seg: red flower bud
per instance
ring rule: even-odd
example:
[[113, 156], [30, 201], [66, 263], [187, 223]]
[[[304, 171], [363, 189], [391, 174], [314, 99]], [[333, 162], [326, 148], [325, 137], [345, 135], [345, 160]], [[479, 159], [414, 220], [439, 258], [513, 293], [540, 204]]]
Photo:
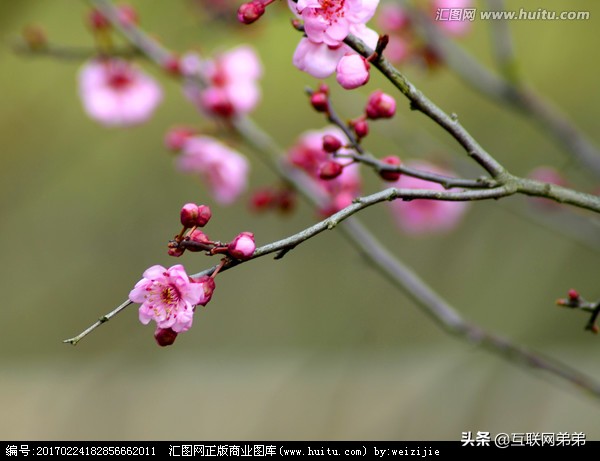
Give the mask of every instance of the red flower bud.
[[[386, 181], [395, 182], [400, 178], [401, 174], [399, 171], [380, 170], [379, 173], [380, 177]], [[396, 166], [401, 165], [401, 160], [396, 156], [388, 156], [381, 159], [382, 162], [387, 164]]]
[[332, 135], [324, 135], [323, 138], [323, 151], [331, 153], [335, 152], [342, 147], [342, 142], [336, 137]]
[[194, 203], [186, 203], [182, 208], [180, 212], [180, 218], [182, 225], [186, 228], [191, 228], [197, 225], [197, 221], [199, 214], [198, 209], [200, 208]]
[[111, 27], [111, 23], [100, 11], [96, 9], [92, 9], [89, 13], [87, 20], [90, 27], [95, 31], [106, 30]]
[[353, 130], [355, 134], [359, 139], [367, 136], [369, 132], [369, 127], [367, 121], [362, 119], [358, 119], [351, 122], [350, 123]]
[[197, 211], [198, 215], [196, 221], [196, 225], [200, 227], [203, 227], [208, 223], [212, 216], [212, 213], [210, 207], [206, 205], [199, 205]]
[[312, 94], [310, 98], [310, 102], [314, 109], [318, 112], [328, 112], [328, 97], [326, 93], [318, 91]]
[[380, 89], [371, 94], [368, 100], [365, 112], [367, 117], [370, 119], [389, 118], [393, 117], [395, 115], [396, 107], [396, 103], [393, 97], [384, 93]]
[[173, 344], [178, 334], [178, 333], [174, 331], [170, 328], [165, 329], [157, 328], [154, 334], [154, 337], [158, 345], [162, 347], [168, 346]]
[[255, 191], [252, 196], [250, 202], [250, 206], [253, 211], [259, 212], [264, 211], [270, 208], [275, 204], [276, 198], [274, 191], [269, 188], [263, 188]]
[[170, 247], [168, 250], [168, 255], [171, 256], [175, 257], [179, 257], [184, 254], [184, 250], [176, 247]]
[[570, 289], [568, 292], [568, 297], [570, 301], [578, 301], [580, 297], [579, 292], [574, 289]]
[[170, 74], [174, 76], [179, 76], [182, 74], [181, 65], [179, 57], [175, 55], [170, 55], [172, 56], [167, 57], [162, 64], [163, 68]]
[[319, 177], [324, 180], [329, 180], [333, 179], [337, 177], [342, 173], [343, 169], [343, 165], [335, 161], [326, 161], [321, 167], [319, 171]]
[[250, 24], [254, 22], [260, 18], [264, 14], [265, 10], [265, 6], [259, 1], [254, 1], [245, 3], [240, 6], [237, 13], [237, 17], [240, 22], [244, 24]]

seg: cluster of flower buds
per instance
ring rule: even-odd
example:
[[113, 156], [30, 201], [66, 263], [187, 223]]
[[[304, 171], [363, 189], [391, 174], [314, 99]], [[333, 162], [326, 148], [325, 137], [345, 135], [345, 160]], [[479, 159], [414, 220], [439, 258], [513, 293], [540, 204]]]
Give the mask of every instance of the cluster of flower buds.
[[393, 97], [380, 90], [376, 90], [370, 94], [365, 107], [364, 114], [350, 121], [349, 125], [359, 140], [365, 137], [369, 134], [369, 125], [367, 121], [368, 120], [388, 119], [394, 117], [396, 110], [396, 103]]
[[[348, 122], [348, 127], [355, 135], [358, 142], [369, 134], [368, 120], [388, 119], [393, 117], [396, 112], [396, 102], [394, 98], [380, 90], [376, 90], [370, 94], [365, 107], [364, 113]], [[325, 113], [329, 116], [331, 110], [329, 96], [329, 88], [322, 83], [318, 89], [310, 94], [310, 103], [317, 112]], [[384, 166], [388, 165], [395, 167], [401, 165], [401, 160], [396, 156], [388, 156], [381, 159], [382, 165], [378, 173], [384, 181], [394, 182], [399, 179], [401, 174], [398, 170]], [[334, 179], [341, 174], [345, 165], [333, 160], [329, 160], [321, 165], [318, 177], [324, 180]], [[339, 137], [326, 133], [323, 137], [323, 144], [322, 148], [324, 152], [335, 155], [338, 150], [345, 147]]]
[[198, 205], [194, 203], [187, 203], [181, 208], [180, 215], [180, 220], [183, 227], [180, 233], [171, 240], [168, 245], [168, 254], [175, 257], [179, 257], [187, 250], [193, 252], [198, 252], [203, 251], [209, 255], [222, 254], [234, 259], [241, 260], [246, 260], [252, 257], [256, 248], [253, 232], [243, 232], [239, 234], [229, 243], [222, 243], [218, 241], [213, 241], [202, 231], [198, 228], [203, 228], [208, 223], [212, 216], [211, 209], [206, 205]]

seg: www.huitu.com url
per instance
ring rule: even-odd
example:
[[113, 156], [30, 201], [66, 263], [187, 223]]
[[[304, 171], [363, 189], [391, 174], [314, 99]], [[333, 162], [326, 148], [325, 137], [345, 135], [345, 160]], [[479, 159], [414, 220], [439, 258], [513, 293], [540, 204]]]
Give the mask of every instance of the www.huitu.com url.
[[590, 20], [590, 11], [556, 11], [540, 8], [533, 10], [529, 10], [522, 8], [518, 10], [495, 11], [489, 10], [483, 11], [479, 11], [475, 8], [437, 8], [435, 21], [474, 21], [475, 19], [486, 20], [546, 20], [550, 21], [555, 20], [563, 20], [567, 21], [580, 20]]

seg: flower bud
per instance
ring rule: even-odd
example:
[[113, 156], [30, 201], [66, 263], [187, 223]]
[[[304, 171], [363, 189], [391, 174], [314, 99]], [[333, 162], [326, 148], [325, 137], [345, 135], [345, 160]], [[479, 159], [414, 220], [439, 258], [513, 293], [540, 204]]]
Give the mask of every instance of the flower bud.
[[318, 91], [312, 94], [310, 98], [310, 102], [314, 109], [318, 112], [328, 112], [328, 97], [326, 93]]
[[259, 1], [253, 1], [246, 3], [242, 4], [239, 8], [237, 14], [238, 21], [244, 24], [250, 24], [254, 22], [260, 18], [264, 14], [265, 10], [265, 6]]
[[[379, 175], [383, 180], [393, 182], [397, 181], [400, 178], [401, 174], [399, 171], [379, 170]], [[402, 163], [400, 159], [396, 156], [388, 156], [381, 159], [382, 162], [391, 165], [397, 166]]]
[[162, 64], [163, 69], [169, 74], [173, 76], [178, 76], [182, 75], [182, 67], [180, 58], [176, 54], [172, 54], [165, 59]]
[[110, 21], [98, 10], [94, 8], [90, 11], [87, 19], [88, 23], [92, 30], [97, 31], [110, 29], [111, 25]]
[[178, 334], [178, 333], [170, 328], [162, 329], [164, 328], [157, 328], [154, 334], [154, 337], [158, 345], [162, 347], [168, 346], [173, 344]]
[[367, 136], [369, 132], [369, 127], [367, 121], [363, 119], [359, 119], [352, 121], [350, 124], [355, 134], [359, 139]]
[[331, 153], [335, 152], [342, 147], [342, 143], [337, 137], [328, 134], [323, 136], [323, 150], [326, 152]]
[[232, 117], [235, 113], [235, 108], [230, 100], [225, 93], [219, 90], [215, 90], [210, 88], [203, 92], [201, 98], [201, 103], [203, 107], [214, 115], [226, 118]]
[[256, 247], [254, 239], [254, 234], [250, 232], [242, 232], [230, 243], [228, 245], [228, 254], [233, 257], [240, 260], [246, 260], [251, 258], [255, 251]]
[[326, 161], [321, 167], [319, 171], [319, 177], [324, 180], [329, 180], [333, 179], [337, 177], [341, 174], [343, 170], [343, 166], [339, 163], [335, 161]]
[[182, 254], [183, 256], [184, 251], [183, 249], [176, 247], [169, 247], [168, 251], [168, 255], [174, 257], [180, 257]]
[[367, 117], [370, 119], [389, 118], [393, 117], [395, 115], [396, 107], [396, 103], [393, 97], [378, 90], [371, 94], [368, 100], [365, 112]]
[[250, 202], [250, 207], [253, 211], [258, 212], [264, 211], [272, 207], [276, 200], [276, 196], [273, 190], [269, 188], [262, 188], [255, 191], [252, 195]]
[[[209, 237], [205, 233], [198, 229], [194, 229], [193, 231], [189, 233], [187, 237], [190, 242], [200, 243], [198, 244], [207, 245], [211, 243]], [[199, 247], [194, 247], [192, 244], [186, 247], [189, 251], [194, 252], [202, 251], [206, 250], [206, 247], [203, 248]]]
[[370, 64], [361, 56], [357, 54], [350, 54], [341, 58], [337, 66], [336, 73], [336, 79], [341, 86], [346, 89], [354, 89], [364, 85], [369, 81], [370, 73], [369, 75]]
[[170, 150], [174, 152], [180, 151], [183, 147], [188, 138], [192, 137], [195, 133], [193, 129], [189, 127], [182, 126], [171, 128], [166, 134], [164, 140], [164, 145]]
[[182, 225], [186, 228], [191, 228], [197, 225], [197, 221], [199, 216], [199, 207], [194, 203], [186, 203], [182, 208], [180, 214], [180, 218]]
[[570, 301], [578, 301], [580, 297], [579, 292], [574, 289], [570, 289], [568, 292], [568, 297]]
[[210, 207], [206, 205], [200, 205], [197, 207], [197, 211], [198, 215], [196, 221], [196, 225], [200, 227], [203, 227], [208, 223], [212, 216], [212, 213]]

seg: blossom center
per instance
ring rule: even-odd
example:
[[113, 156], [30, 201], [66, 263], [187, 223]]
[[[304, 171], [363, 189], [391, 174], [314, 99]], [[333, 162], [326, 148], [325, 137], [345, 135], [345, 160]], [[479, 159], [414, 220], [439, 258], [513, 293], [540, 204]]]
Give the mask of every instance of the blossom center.
[[113, 64], [107, 67], [107, 85], [113, 89], [117, 91], [122, 91], [126, 89], [131, 86], [134, 80], [133, 76], [130, 70], [124, 65]]
[[180, 295], [178, 290], [175, 287], [169, 286], [163, 288], [160, 294], [161, 299], [166, 305], [170, 307], [176, 305], [180, 299]]
[[344, 17], [344, 8], [345, 0], [320, 0], [321, 9], [320, 13], [324, 18], [330, 22], [334, 22], [340, 17]]

